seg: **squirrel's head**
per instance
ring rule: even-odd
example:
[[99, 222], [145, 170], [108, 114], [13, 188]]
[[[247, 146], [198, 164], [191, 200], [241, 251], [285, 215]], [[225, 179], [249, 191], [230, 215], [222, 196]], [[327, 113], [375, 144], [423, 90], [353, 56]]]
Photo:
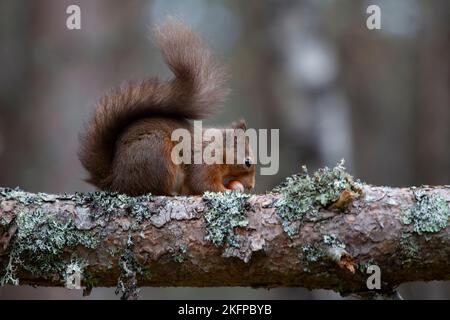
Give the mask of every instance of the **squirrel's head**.
[[[226, 165], [227, 171], [224, 177], [225, 181], [224, 182], [225, 186], [230, 181], [239, 181], [245, 189], [250, 190], [255, 187], [256, 161], [255, 162], [253, 151], [251, 147], [250, 139], [245, 120], [241, 120], [232, 124], [232, 130], [226, 130], [226, 145], [224, 157], [224, 162]], [[233, 158], [233, 162], [229, 163], [231, 158]]]

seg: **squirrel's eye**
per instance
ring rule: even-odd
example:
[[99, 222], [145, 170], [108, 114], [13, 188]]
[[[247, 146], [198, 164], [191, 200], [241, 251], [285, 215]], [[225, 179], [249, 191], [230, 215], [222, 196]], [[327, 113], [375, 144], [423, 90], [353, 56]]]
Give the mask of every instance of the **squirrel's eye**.
[[245, 164], [248, 168], [249, 167], [252, 165], [252, 160], [248, 158], [246, 158], [245, 160]]

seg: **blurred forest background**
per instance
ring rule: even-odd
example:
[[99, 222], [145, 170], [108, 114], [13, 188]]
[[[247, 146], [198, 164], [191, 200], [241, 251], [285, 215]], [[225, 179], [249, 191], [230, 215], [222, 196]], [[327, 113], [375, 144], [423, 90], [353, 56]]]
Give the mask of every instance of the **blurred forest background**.
[[[351, 173], [370, 184], [397, 186], [450, 184], [450, 100], [449, 96], [450, 18], [450, 0], [306, 0], [252, 1], [184, 0], [122, 1], [116, 0], [76, 1], [46, 0], [36, 1], [0, 0], [0, 185], [4, 187], [19, 186], [27, 191], [57, 193], [94, 190], [82, 180], [87, 176], [77, 159], [78, 136], [96, 101], [106, 90], [128, 79], [142, 78], [150, 75], [171, 76], [159, 53], [149, 40], [149, 26], [162, 21], [169, 14], [179, 16], [199, 31], [228, 67], [232, 75], [231, 85], [233, 92], [220, 115], [211, 120], [209, 124], [225, 124], [244, 116], [250, 128], [280, 128], [280, 169], [278, 175], [257, 177], [257, 193], [270, 190], [287, 176], [298, 171], [302, 163], [312, 170], [326, 165], [331, 167], [344, 157]], [[305, 289], [195, 288], [142, 288], [142, 298], [229, 298], [340, 299], [339, 294], [326, 290], [309, 291]], [[5, 286], [0, 289], [0, 298], [82, 298], [81, 292], [62, 289]], [[450, 298], [450, 284], [443, 282], [405, 284], [399, 289], [404, 298]], [[66, 7], [72, 4], [81, 6], [82, 29], [71, 31], [66, 28]], [[381, 30], [368, 30], [366, 9], [372, 3], [381, 7]], [[97, 288], [87, 299], [116, 298], [113, 288]]]

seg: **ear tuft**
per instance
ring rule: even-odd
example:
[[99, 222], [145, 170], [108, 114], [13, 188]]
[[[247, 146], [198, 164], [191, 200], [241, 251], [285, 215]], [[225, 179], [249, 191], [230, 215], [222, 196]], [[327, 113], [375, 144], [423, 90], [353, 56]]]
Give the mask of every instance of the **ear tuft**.
[[243, 129], [241, 130], [245, 131], [247, 130], [247, 126], [245, 120], [243, 119], [238, 120], [240, 121], [234, 122], [232, 124], [232, 128], [237, 129]]

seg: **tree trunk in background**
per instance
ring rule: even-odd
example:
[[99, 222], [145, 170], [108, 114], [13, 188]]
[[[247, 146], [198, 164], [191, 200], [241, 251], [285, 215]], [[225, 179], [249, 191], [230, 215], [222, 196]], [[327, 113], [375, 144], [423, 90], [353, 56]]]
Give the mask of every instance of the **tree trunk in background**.
[[39, 110], [28, 101], [35, 98], [35, 83], [39, 75], [33, 60], [33, 52], [37, 38], [35, 32], [39, 25], [36, 14], [39, 10], [39, 4], [35, 2], [26, 3], [21, 1], [11, 1], [0, 3], [0, 11], [6, 13], [5, 18], [1, 20], [0, 36], [2, 40], [0, 54], [0, 59], [3, 65], [0, 92], [0, 180], [3, 185], [15, 185], [20, 184], [25, 185], [23, 177], [26, 173], [27, 159], [37, 146], [33, 144], [33, 139], [30, 133], [30, 119], [34, 119]]
[[448, 23], [448, 12], [450, 12], [450, 3], [446, 1], [443, 8], [432, 7], [428, 1], [425, 5], [426, 9], [426, 19], [423, 19], [423, 30], [418, 38], [419, 43], [418, 62], [417, 95], [414, 136], [417, 144], [416, 150], [415, 179], [415, 184], [447, 184], [450, 180], [450, 57], [450, 29]]

